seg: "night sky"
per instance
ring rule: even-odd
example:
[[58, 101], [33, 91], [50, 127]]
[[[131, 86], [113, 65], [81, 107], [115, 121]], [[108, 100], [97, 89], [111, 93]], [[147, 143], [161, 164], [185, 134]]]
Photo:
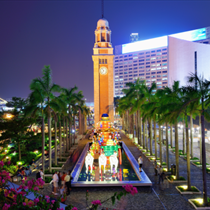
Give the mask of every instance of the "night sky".
[[[93, 70], [92, 55], [94, 43], [94, 32], [97, 22], [101, 17], [101, 1], [97, 0], [93, 1], [67, 0], [48, 1], [38, 0], [12, 1], [8, 0], [4, 1], [0, 0], [0, 98], [9, 99], [14, 96], [19, 97], [27, 97], [30, 92], [29, 85], [32, 79], [38, 77], [42, 77], [42, 68], [46, 65], [50, 65], [53, 73], [53, 81], [63, 87], [69, 88], [75, 85], [82, 91], [88, 102], [93, 101]], [[132, 1], [104, 0], [104, 16], [109, 22], [110, 29], [112, 30], [112, 46], [128, 43], [130, 33], [135, 32], [139, 33], [140, 40], [196, 29], [204, 27], [210, 26], [210, 1], [194, 0], [190, 1], [186, 0], [171, 0], [157, 1], [159, 0]]]

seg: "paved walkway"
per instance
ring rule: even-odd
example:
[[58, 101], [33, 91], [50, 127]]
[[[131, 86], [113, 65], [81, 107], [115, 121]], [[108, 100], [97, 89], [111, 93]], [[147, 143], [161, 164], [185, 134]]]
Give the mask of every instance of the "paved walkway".
[[[176, 210], [185, 209], [183, 210], [193, 209], [193, 207], [188, 203], [187, 199], [191, 198], [195, 198], [202, 197], [201, 195], [187, 195], [183, 196], [178, 193], [175, 188], [176, 184], [170, 184], [170, 188], [163, 191], [160, 189], [160, 185], [157, 185], [158, 179], [154, 174], [154, 170], [153, 165], [148, 159], [143, 156], [144, 161], [143, 168], [152, 182], [153, 182], [153, 187], [138, 187], [138, 194], [134, 195], [135, 196], [130, 195], [123, 197], [121, 201], [119, 201], [113, 207], [110, 200], [102, 205], [104, 206], [98, 209], [106, 209], [129, 210], [136, 210], [140, 209], [145, 210], [167, 210]], [[91, 205], [91, 201], [95, 200], [99, 200], [103, 201], [110, 197], [116, 192], [120, 192], [122, 189], [122, 187], [102, 187], [98, 188], [72, 188], [71, 194], [67, 197], [66, 205], [71, 204], [77, 207], [79, 210], [86, 209], [86, 199], [85, 195], [87, 190], [89, 190], [88, 205]], [[73, 168], [78, 158], [84, 147], [89, 140], [87, 138], [80, 141], [77, 148], [74, 153], [72, 157], [66, 162], [65, 167], [66, 171]], [[191, 178], [192, 184], [202, 190], [202, 171], [195, 166], [191, 165]], [[128, 147], [136, 159], [138, 158], [141, 153], [129, 139], [122, 133], [122, 139]], [[180, 175], [187, 178], [187, 172], [186, 161], [180, 157]], [[40, 193], [46, 195], [50, 195], [52, 189], [50, 185], [46, 185]], [[170, 151], [170, 164], [175, 163], [175, 155]], [[210, 175], [207, 174], [208, 195], [210, 195]], [[163, 149], [163, 156], [165, 153], [165, 149]]]

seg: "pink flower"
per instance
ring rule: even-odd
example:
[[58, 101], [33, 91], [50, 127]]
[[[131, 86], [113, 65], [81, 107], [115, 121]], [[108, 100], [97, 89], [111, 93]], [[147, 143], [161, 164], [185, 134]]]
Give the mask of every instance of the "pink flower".
[[39, 198], [35, 198], [34, 201], [36, 203], [40, 202], [39, 201]]
[[132, 186], [132, 185], [125, 184], [127, 185], [122, 187], [124, 188], [126, 192], [131, 193], [133, 195], [138, 193], [137, 188]]
[[33, 202], [31, 201], [28, 202], [29, 207], [33, 206]]
[[94, 205], [101, 205], [101, 201], [100, 200], [97, 200], [90, 202]]
[[9, 161], [8, 160], [7, 165], [10, 165], [11, 163], [11, 161]]
[[34, 187], [34, 191], [39, 191], [39, 188], [38, 187]]
[[0, 161], [0, 167], [3, 167], [4, 166], [4, 162], [2, 161]]
[[49, 196], [45, 196], [46, 199], [50, 199], [50, 197]]
[[[62, 208], [57, 208], [57, 210], [65, 210]], [[76, 209], [75, 208], [75, 210], [76, 210]]]
[[2, 179], [2, 183], [5, 183], [5, 181], [6, 180]]
[[47, 199], [47, 203], [50, 203], [50, 201], [51, 200]]
[[51, 203], [54, 204], [55, 202], [55, 200], [52, 200]]
[[2, 209], [3, 210], [8, 210], [9, 207], [10, 209], [10, 204], [7, 204], [5, 203]]
[[79, 210], [75, 207], [73, 207], [72, 210]]
[[26, 206], [26, 204], [27, 203], [23, 202], [23, 206]]

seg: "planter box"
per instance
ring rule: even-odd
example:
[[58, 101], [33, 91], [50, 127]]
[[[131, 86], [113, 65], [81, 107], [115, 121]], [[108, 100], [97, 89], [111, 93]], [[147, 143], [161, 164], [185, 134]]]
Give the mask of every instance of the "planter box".
[[44, 174], [45, 177], [52, 177], [54, 175], [52, 174]]
[[197, 159], [198, 160], [194, 159], [196, 160], [190, 160], [190, 162], [199, 162], [201, 160]]
[[58, 164], [65, 164], [67, 162], [58, 161]]
[[192, 202], [196, 200], [197, 199], [188, 199], [189, 203], [191, 203], [194, 208], [200, 210], [205, 210], [210, 209], [210, 205], [209, 207], [198, 207]]
[[194, 186], [199, 192], [195, 192], [189, 191], [181, 192], [178, 188], [178, 186], [175, 187], [180, 194], [201, 194], [201, 191], [199, 190]]
[[172, 181], [167, 178], [168, 182], [171, 183], [181, 183], [179, 184], [183, 183], [183, 184], [187, 183], [187, 180], [174, 180]]

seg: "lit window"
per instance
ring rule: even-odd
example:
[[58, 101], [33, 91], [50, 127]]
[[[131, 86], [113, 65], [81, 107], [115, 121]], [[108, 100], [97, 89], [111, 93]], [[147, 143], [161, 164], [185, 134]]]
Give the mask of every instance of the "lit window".
[[155, 68], [151, 68], [152, 71], [157, 69]]
[[156, 66], [161, 66], [161, 64], [157, 64]]
[[167, 80], [167, 78], [162, 78], [162, 80]]
[[158, 85], [162, 84], [162, 82], [157, 82]]
[[163, 59], [168, 57], [166, 56], [162, 56]]
[[118, 79], [115, 79], [115, 81], [118, 81]]
[[157, 86], [157, 88], [162, 88], [162, 86]]
[[[156, 79], [152, 79], [152, 81], [156, 81]], [[152, 75], [152, 77], [153, 77], [153, 76]]]
[[159, 55], [161, 55], [161, 53], [157, 53], [157, 57]]
[[141, 79], [145, 79], [145, 77], [138, 77]]
[[146, 85], [150, 85], [150, 83], [146, 83]]
[[167, 77], [167, 75], [165, 74], [163, 75], [161, 76], [163, 77]]
[[155, 60], [156, 58], [157, 57], [152, 57], [151, 60]]
[[128, 64], [127, 60], [125, 63], [124, 61], [124, 64]]
[[138, 59], [138, 57], [133, 57], [133, 59]]
[[162, 58], [161, 57], [157, 57], [158, 60]]
[[157, 70], [161, 70], [161, 67], [158, 67]]
[[162, 67], [162, 69], [167, 69], [167, 65], [166, 67]]
[[115, 78], [119, 77], [120, 76], [115, 76]]

